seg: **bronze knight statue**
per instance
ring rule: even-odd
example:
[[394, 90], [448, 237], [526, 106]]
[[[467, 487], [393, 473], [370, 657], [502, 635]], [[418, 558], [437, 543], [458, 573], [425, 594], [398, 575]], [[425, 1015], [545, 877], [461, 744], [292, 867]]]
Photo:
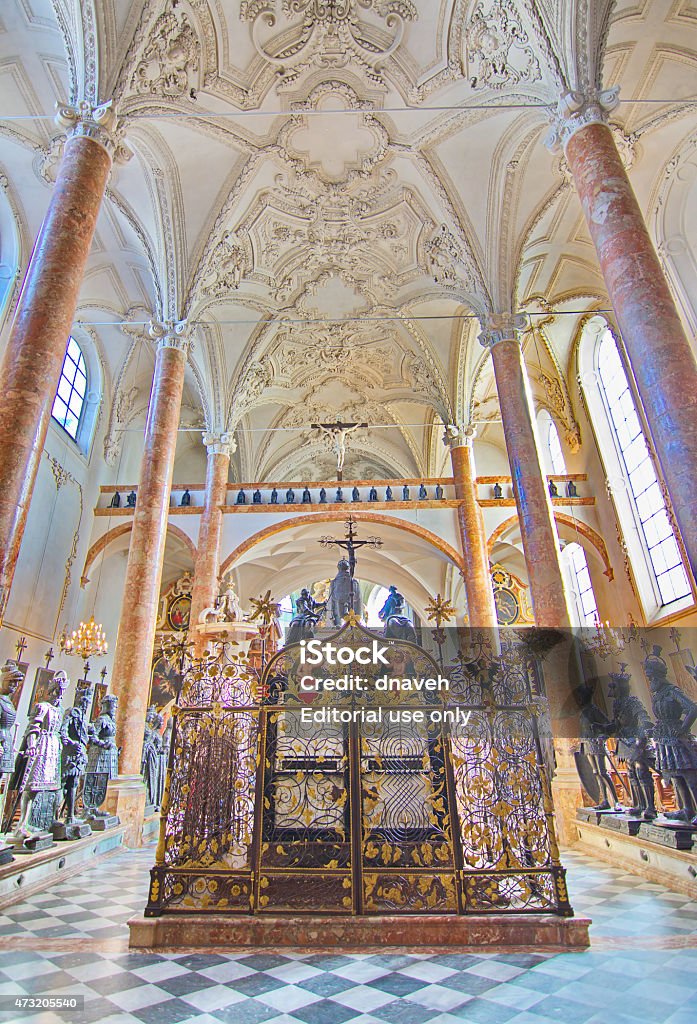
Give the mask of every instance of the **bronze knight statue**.
[[330, 587], [329, 608], [332, 624], [337, 627], [341, 626], [345, 617], [351, 610], [360, 618], [363, 610], [359, 584], [357, 580], [353, 579], [350, 573], [350, 568], [348, 560], [341, 558], [337, 565], [339, 571], [332, 581]]
[[612, 729], [618, 740], [617, 759], [625, 762], [627, 766], [633, 806], [626, 809], [630, 816], [651, 820], [657, 816], [655, 804], [655, 790], [652, 770], [655, 766], [655, 753], [651, 736], [653, 724], [641, 700], [630, 692], [630, 674], [626, 672], [626, 664], [622, 663], [619, 672], [610, 674], [609, 694], [613, 699], [613, 716]]
[[667, 665], [661, 657], [661, 646], [654, 645], [652, 652], [644, 661], [643, 666], [650, 685], [653, 711], [656, 720], [655, 731], [657, 770], [673, 782], [679, 806], [679, 810], [666, 813], [665, 817], [697, 826], [697, 738], [690, 732], [697, 717], [697, 704], [690, 699], [685, 692], [667, 679]]

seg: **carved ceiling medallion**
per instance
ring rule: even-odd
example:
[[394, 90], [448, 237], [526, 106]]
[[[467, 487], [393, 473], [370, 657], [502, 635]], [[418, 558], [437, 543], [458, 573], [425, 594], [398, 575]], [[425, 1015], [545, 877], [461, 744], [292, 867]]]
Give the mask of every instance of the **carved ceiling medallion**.
[[466, 55], [472, 88], [488, 88], [497, 90], [523, 82], [534, 82], [541, 78], [540, 67], [521, 22], [520, 16], [512, 0], [494, 0], [488, 3], [483, 0], [475, 8], [466, 31], [465, 39]]
[[[417, 10], [411, 0], [279, 0], [243, 0], [240, 9], [240, 20], [252, 23], [252, 37], [257, 53], [278, 70], [282, 86], [295, 81], [303, 70], [313, 66], [329, 70], [357, 63], [374, 83], [382, 84], [381, 67], [401, 44], [406, 21], [417, 19]], [[383, 21], [392, 34], [391, 39], [381, 47], [371, 26], [365, 24], [357, 17], [361, 11], [370, 12]], [[281, 17], [287, 21], [296, 21], [295, 26], [279, 26], [280, 32], [261, 41], [262, 25], [271, 30], [276, 28], [279, 17], [279, 5]], [[292, 42], [288, 42], [288, 28], [298, 28]]]
[[133, 78], [133, 85], [137, 92], [172, 97], [178, 97], [189, 92], [194, 83], [194, 77], [199, 69], [199, 43], [195, 32], [185, 13], [166, 12], [159, 17], [155, 23]]

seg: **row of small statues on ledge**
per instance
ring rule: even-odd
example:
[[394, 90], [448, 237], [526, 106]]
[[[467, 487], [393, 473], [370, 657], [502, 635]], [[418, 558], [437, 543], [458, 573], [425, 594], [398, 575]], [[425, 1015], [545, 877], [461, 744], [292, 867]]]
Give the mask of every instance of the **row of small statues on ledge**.
[[[187, 489], [183, 492], [180, 502], [180, 507], [187, 507], [191, 505], [191, 492]], [[300, 504], [313, 504], [310, 489], [306, 487], [302, 492]], [[135, 490], [127, 495], [125, 508], [135, 508], [137, 497]], [[290, 488], [286, 491], [285, 504], [296, 504], [296, 496], [294, 488]], [[113, 496], [109, 505], [110, 508], [121, 508], [121, 494], [117, 491]], [[248, 503], [246, 493], [242, 488], [238, 493], [236, 499], [236, 505], [244, 505]], [[368, 502], [376, 502], [380, 500], [377, 489], [372, 485], [369, 492]], [[252, 496], [252, 505], [264, 504], [260, 490], [256, 489]], [[427, 488], [421, 483], [418, 492], [418, 500], [427, 500], [429, 496]], [[359, 488], [355, 485], [351, 493], [351, 502], [358, 502], [362, 500]], [[334, 500], [335, 503], [345, 503], [343, 489], [338, 486]], [[279, 504], [279, 491], [274, 487], [270, 495], [270, 504]], [[401, 501], [411, 501], [409, 486], [404, 485], [402, 489]], [[435, 488], [434, 495], [436, 500], [442, 500], [445, 494], [442, 487], [439, 483]], [[390, 502], [395, 500], [392, 488], [388, 485], [385, 491], [385, 501]], [[323, 486], [319, 492], [319, 504], [327, 503], [327, 491]]]
[[[310, 489], [305, 486], [299, 504], [312, 504], [312, 497]], [[296, 494], [294, 488], [290, 488], [286, 491], [285, 504], [296, 504]], [[419, 486], [418, 495], [418, 500], [427, 500], [429, 496], [427, 489], [423, 483]], [[376, 502], [380, 500], [376, 487], [372, 486], [369, 491], [368, 502]], [[246, 492], [242, 489], [237, 493], [236, 504], [243, 505], [247, 503]], [[358, 502], [362, 500], [359, 488], [354, 486], [351, 493], [351, 502]], [[342, 487], [337, 487], [334, 503], [344, 503], [345, 500]], [[252, 504], [263, 504], [261, 491], [258, 489], [253, 492], [252, 499]], [[410, 501], [410, 486], [404, 485], [402, 489], [401, 501]], [[442, 500], [445, 494], [442, 487], [439, 483], [435, 488], [434, 495], [436, 500]], [[385, 501], [390, 502], [395, 500], [392, 488], [388, 485], [385, 490]], [[271, 492], [269, 504], [278, 504], [279, 494], [275, 487]], [[327, 503], [327, 491], [323, 486], [319, 492], [319, 504]]]
[[[697, 704], [678, 686], [669, 681], [667, 665], [661, 656], [661, 646], [655, 645], [642, 664], [650, 687], [654, 722], [640, 698], [630, 692], [631, 676], [623, 663], [619, 671], [610, 674], [610, 696], [613, 701], [611, 719], [593, 701], [593, 684], [581, 686], [576, 692], [580, 708], [581, 734], [581, 752], [587, 756], [601, 800], [594, 809], [608, 812], [622, 802], [615, 789], [610, 773], [610, 756], [606, 742], [611, 738], [617, 742], [615, 757], [626, 766], [631, 796], [631, 806], [623, 809], [626, 815], [650, 821], [657, 817], [654, 771], [673, 784], [678, 809], [664, 813], [663, 817], [675, 824], [697, 828], [697, 738], [690, 732], [697, 718]], [[697, 679], [697, 668], [688, 668], [689, 672]]]
[[[566, 497], [573, 498], [579, 497], [575, 482], [571, 480], [566, 483]], [[548, 480], [548, 487], [550, 498], [556, 498], [560, 496], [558, 487], [554, 480]], [[497, 480], [493, 487], [493, 498], [499, 500], [503, 498], [503, 488]]]

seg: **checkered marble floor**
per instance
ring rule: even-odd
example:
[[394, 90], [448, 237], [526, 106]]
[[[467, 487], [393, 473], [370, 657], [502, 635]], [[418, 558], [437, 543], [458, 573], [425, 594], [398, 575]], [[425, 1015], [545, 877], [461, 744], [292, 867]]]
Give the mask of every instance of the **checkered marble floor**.
[[697, 1024], [697, 903], [573, 852], [564, 854], [575, 911], [593, 918], [591, 951], [565, 954], [404, 954], [396, 952], [353, 954], [299, 954], [268, 952], [236, 955], [197, 953], [160, 954], [127, 952], [127, 919], [143, 908], [153, 848], [123, 852], [0, 914], [0, 997], [24, 995], [83, 995], [84, 1013], [0, 1012], [0, 1024], [250, 1024], [456, 1024], [550, 1024]]

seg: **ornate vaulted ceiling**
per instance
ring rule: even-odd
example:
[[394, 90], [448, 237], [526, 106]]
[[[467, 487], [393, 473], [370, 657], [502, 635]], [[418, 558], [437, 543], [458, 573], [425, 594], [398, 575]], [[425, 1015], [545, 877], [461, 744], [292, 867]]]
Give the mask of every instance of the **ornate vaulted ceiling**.
[[697, 95], [697, 5], [681, 0], [316, 0], [6, 0], [0, 9], [0, 172], [24, 267], [48, 200], [62, 141], [52, 116], [55, 103], [114, 100], [131, 160], [113, 171], [77, 313], [101, 352], [107, 389], [105, 456], [113, 464], [129, 428], [143, 420], [152, 362], [145, 326], [149, 319], [187, 319], [196, 326], [185, 400], [185, 426], [236, 430], [240, 479], [331, 476], [331, 457], [308, 425], [321, 419], [359, 420], [369, 425], [352, 438], [346, 476], [436, 474], [443, 463], [440, 423], [483, 421], [480, 438], [501, 443], [487, 357], [477, 343], [477, 313], [524, 308], [535, 315], [527, 344], [535, 388], [574, 437], [569, 350], [579, 311], [604, 307], [603, 285], [563, 159], [542, 145], [560, 91], [621, 84], [624, 102], [613, 116], [616, 134], [657, 241], [664, 245], [686, 318], [694, 322], [688, 239], [697, 204], [683, 163], [691, 157], [694, 105], [680, 101]]

